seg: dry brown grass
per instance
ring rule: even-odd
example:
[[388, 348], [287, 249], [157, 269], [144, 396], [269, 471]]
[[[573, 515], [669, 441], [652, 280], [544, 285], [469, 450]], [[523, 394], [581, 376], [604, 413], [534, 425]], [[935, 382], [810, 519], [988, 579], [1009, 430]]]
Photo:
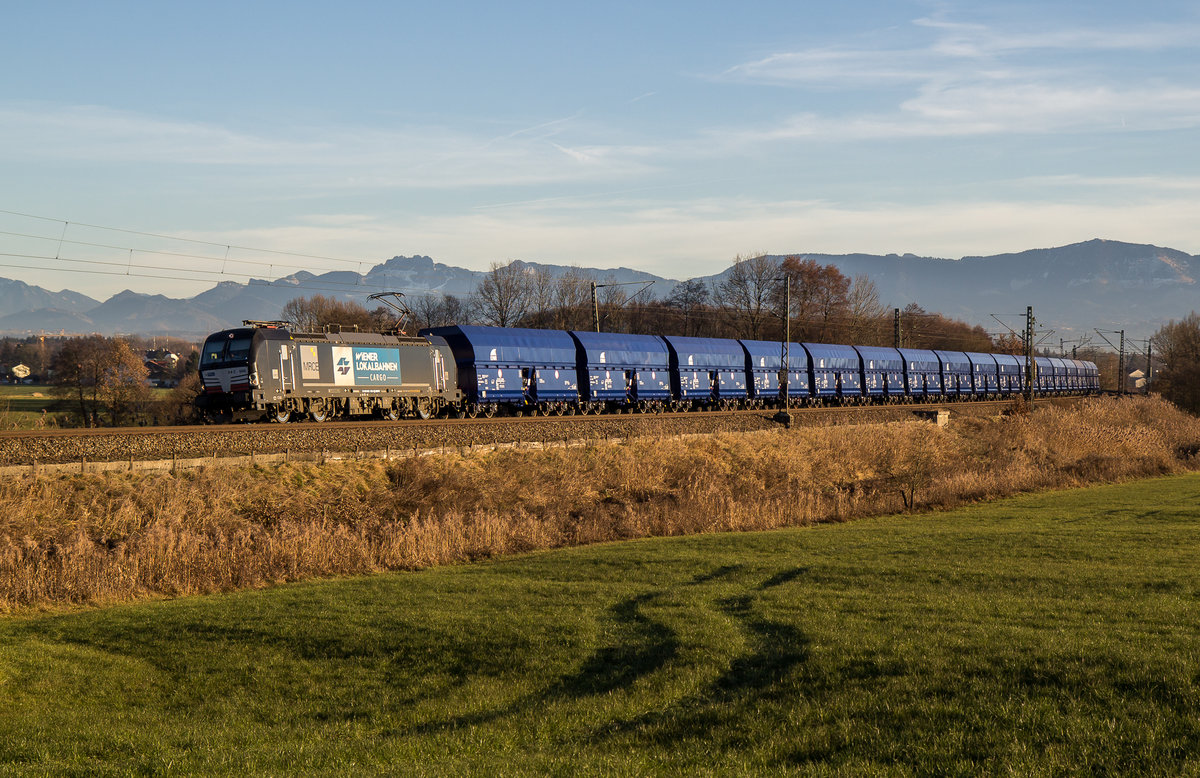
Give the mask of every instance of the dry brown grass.
[[1050, 409], [993, 420], [962, 419], [943, 429], [924, 423], [794, 429], [789, 431], [665, 439], [636, 439], [620, 444], [424, 457], [393, 462], [217, 469], [165, 474], [32, 475], [0, 482], [0, 609], [223, 591], [315, 577], [447, 564], [522, 551], [649, 536], [764, 529], [892, 512], [909, 507], [944, 507], [1031, 490], [1066, 487], [1200, 468], [1194, 452], [1200, 439], [1200, 421], [1159, 400], [1095, 400], [1078, 409]]

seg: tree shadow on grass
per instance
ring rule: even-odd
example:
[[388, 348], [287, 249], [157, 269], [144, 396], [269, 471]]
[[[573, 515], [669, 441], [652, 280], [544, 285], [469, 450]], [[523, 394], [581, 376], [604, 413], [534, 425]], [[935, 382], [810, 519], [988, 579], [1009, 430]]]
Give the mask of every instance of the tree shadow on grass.
[[[730, 662], [728, 668], [702, 690], [683, 698], [667, 709], [612, 723], [593, 733], [593, 740], [601, 740], [623, 733], [636, 733], [638, 738], [667, 746], [691, 739], [702, 738], [728, 721], [739, 717], [738, 709], [785, 693], [779, 687], [810, 655], [810, 640], [802, 631], [790, 624], [768, 618], [759, 611], [753, 593], [718, 599], [715, 606], [738, 622], [746, 636], [747, 650]], [[793, 568], [775, 574], [755, 587], [755, 591], [761, 591], [797, 579], [807, 568]]]
[[770, 588], [773, 588], [796, 579], [808, 572], [810, 568], [806, 567], [793, 567], [779, 572], [761, 583], [757, 588], [758, 591], [763, 591]]
[[500, 708], [433, 721], [412, 728], [411, 732], [422, 734], [481, 724], [520, 714], [525, 710], [550, 702], [579, 699], [607, 694], [629, 688], [639, 679], [660, 670], [678, 655], [680, 644], [678, 636], [671, 628], [645, 615], [641, 608], [661, 596], [663, 592], [647, 592], [618, 602], [608, 610], [615, 633], [610, 641], [593, 651], [576, 672], [564, 676], [543, 691], [523, 696]]

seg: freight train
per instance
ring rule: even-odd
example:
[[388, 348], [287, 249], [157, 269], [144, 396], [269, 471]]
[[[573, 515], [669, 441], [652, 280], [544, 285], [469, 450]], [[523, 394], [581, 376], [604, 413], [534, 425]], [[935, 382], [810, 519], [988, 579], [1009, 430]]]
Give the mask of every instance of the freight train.
[[[1027, 371], [1023, 359], [1006, 354], [860, 346], [455, 325], [422, 330], [416, 335], [344, 332], [335, 327], [321, 333], [291, 332], [283, 322], [245, 322], [243, 327], [216, 332], [205, 339], [199, 369], [203, 389], [196, 402], [199, 411], [208, 421], [326, 419], [337, 417], [428, 418], [435, 415], [491, 417], [497, 413], [554, 415], [633, 411], [646, 412], [986, 399], [999, 399], [1025, 392]], [[1037, 396], [1099, 393], [1099, 374], [1094, 362], [1037, 356], [1032, 373], [1033, 391]]]

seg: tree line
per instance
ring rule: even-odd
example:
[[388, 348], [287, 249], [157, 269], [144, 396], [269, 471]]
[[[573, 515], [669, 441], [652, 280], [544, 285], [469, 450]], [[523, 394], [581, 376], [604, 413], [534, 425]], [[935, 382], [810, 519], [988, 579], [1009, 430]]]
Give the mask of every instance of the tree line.
[[[761, 254], [736, 257], [725, 277], [711, 284], [694, 279], [678, 283], [666, 297], [656, 299], [649, 290], [604, 279], [597, 284], [595, 307], [592, 301], [592, 279], [574, 268], [558, 273], [521, 262], [493, 263], [471, 295], [420, 295], [407, 299], [412, 318], [407, 331], [457, 324], [558, 329], [591, 329], [596, 316], [603, 331], [781, 341], [787, 332], [795, 342], [832, 342], [890, 346], [895, 342], [894, 312], [880, 301], [878, 289], [866, 275], [848, 277], [837, 268], [795, 255], [780, 259]], [[1012, 346], [993, 339], [983, 328], [928, 311], [911, 302], [900, 315], [900, 342], [905, 347], [984, 351]], [[291, 301], [284, 309], [283, 318], [301, 329], [318, 329], [327, 324], [373, 329], [395, 327], [395, 314], [384, 306], [371, 310], [361, 305], [318, 295]]]
[[1157, 358], [1162, 360], [1163, 366], [1151, 385], [1152, 389], [1180, 407], [1194, 414], [1200, 414], [1200, 314], [1194, 311], [1180, 321], [1173, 320], [1159, 330], [1151, 339]]
[[[10, 368], [18, 364], [27, 365], [35, 382], [50, 385], [52, 394], [58, 400], [56, 412], [64, 414], [68, 425], [90, 427], [189, 422], [191, 402], [199, 385], [197, 370], [198, 347], [186, 339], [176, 338], [109, 337], [94, 334], [84, 336], [40, 336], [0, 339], [0, 364]], [[166, 370], [164, 377], [178, 385], [170, 392], [156, 394], [152, 388], [148, 354], [168, 354], [178, 357]]]

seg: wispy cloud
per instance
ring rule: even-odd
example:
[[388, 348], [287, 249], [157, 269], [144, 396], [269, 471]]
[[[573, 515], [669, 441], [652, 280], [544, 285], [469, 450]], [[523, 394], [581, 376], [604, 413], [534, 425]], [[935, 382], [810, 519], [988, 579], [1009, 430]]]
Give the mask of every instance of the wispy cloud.
[[724, 80], [797, 85], [876, 85], [880, 82], [920, 82], [933, 79], [1004, 77], [1009, 67], [1018, 73], [1026, 68], [1018, 58], [1004, 65], [1005, 57], [1037, 51], [1083, 54], [1094, 52], [1135, 51], [1149, 52], [1200, 46], [1200, 26], [1154, 24], [1119, 30], [1085, 29], [1042, 30], [1003, 30], [981, 25], [926, 18], [913, 21], [913, 25], [930, 31], [934, 37], [909, 47], [884, 46], [867, 48], [835, 45], [778, 53], [731, 67], [719, 76]]
[[597, 143], [593, 138], [605, 135], [603, 129], [577, 123], [578, 115], [530, 125], [499, 135], [484, 136], [442, 126], [354, 127], [265, 127], [249, 132], [220, 125], [115, 110], [107, 107], [45, 104], [0, 104], [0, 159], [8, 157], [15, 161], [46, 160], [56, 163], [86, 162], [101, 165], [235, 166], [250, 170], [263, 179], [281, 175], [300, 187], [306, 179], [314, 187], [331, 190], [400, 187], [430, 189], [524, 185], [579, 181], [602, 181], [646, 172], [654, 155], [653, 147]]
[[913, 26], [930, 34], [922, 42], [904, 47], [878, 48], [831, 46], [779, 53], [730, 68], [720, 77], [727, 81], [801, 87], [810, 90], [862, 89], [878, 93], [876, 107], [848, 112], [829, 108], [797, 114], [767, 130], [739, 129], [717, 134], [741, 142], [799, 139], [853, 139], [934, 137], [1089, 130], [1161, 130], [1200, 126], [1200, 83], [1192, 71], [1180, 71], [1173, 80], [1169, 69], [1160, 70], [1153, 80], [1141, 80], [1127, 69], [1096, 56], [1097, 52], [1158, 52], [1170, 49], [1200, 47], [1200, 26], [1151, 24], [1127, 29], [1006, 30], [980, 25], [929, 18], [915, 21]]
[[942, 35], [927, 49], [932, 53], [956, 57], [980, 58], [1015, 52], [1053, 50], [1077, 52], [1118, 51], [1161, 51], [1174, 48], [1195, 48], [1200, 27], [1194, 24], [1149, 23], [1121, 29], [1075, 28], [1051, 30], [1037, 29], [1000, 29], [984, 25], [955, 22], [940, 18], [923, 18], [914, 21], [915, 25], [935, 30]]
[[804, 140], [848, 141], [861, 140], [1037, 134], [1061, 132], [1136, 131], [1179, 129], [1200, 126], [1200, 89], [1172, 86], [1123, 90], [1105, 86], [1060, 86], [1043, 83], [970, 85], [926, 85], [915, 96], [901, 102], [893, 111], [837, 116], [809, 113], [793, 115], [766, 128], [729, 128], [710, 133], [716, 144], [745, 146], [768, 142]]

